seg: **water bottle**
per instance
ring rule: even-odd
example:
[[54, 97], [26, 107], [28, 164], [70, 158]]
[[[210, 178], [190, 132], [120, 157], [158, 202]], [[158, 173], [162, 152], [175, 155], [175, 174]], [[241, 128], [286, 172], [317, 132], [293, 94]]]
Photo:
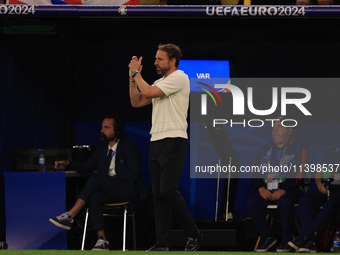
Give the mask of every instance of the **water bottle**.
[[335, 253], [339, 253], [340, 251], [340, 232], [338, 231], [337, 231], [334, 237], [333, 242], [333, 252]]
[[41, 171], [46, 171], [46, 169], [45, 158], [44, 153], [42, 149], [39, 149], [39, 163], [38, 161], [39, 166], [38, 170]]

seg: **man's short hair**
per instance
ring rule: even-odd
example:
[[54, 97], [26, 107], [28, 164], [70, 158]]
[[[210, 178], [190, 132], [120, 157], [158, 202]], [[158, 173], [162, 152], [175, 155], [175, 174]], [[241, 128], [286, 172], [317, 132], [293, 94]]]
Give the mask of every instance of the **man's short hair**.
[[105, 116], [107, 117], [104, 118], [113, 119], [113, 125], [115, 137], [119, 139], [123, 138], [125, 134], [124, 133], [124, 129], [125, 127], [124, 122], [120, 114], [118, 113], [111, 113]]
[[161, 50], [167, 52], [167, 53], [169, 60], [172, 60], [174, 57], [176, 60], [175, 66], [178, 67], [180, 59], [181, 59], [182, 55], [181, 49], [176, 45], [172, 44], [168, 43], [170, 44], [159, 44], [158, 49], [159, 50]]

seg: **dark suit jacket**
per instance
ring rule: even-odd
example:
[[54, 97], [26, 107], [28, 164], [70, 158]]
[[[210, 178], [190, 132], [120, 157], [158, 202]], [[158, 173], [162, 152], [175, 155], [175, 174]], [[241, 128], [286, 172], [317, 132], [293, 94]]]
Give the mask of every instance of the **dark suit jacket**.
[[[114, 178], [124, 181], [133, 182], [138, 189], [140, 193], [140, 198], [145, 200], [146, 196], [146, 189], [142, 177], [141, 169], [141, 165], [142, 159], [137, 145], [129, 140], [124, 139], [120, 139], [117, 148], [115, 159], [115, 167], [116, 175]], [[98, 174], [102, 176], [107, 176], [107, 170], [103, 169], [108, 151], [108, 143], [103, 143], [98, 145], [94, 153], [87, 161], [83, 162], [70, 161], [68, 168], [73, 169], [80, 172], [90, 172], [98, 169]]]

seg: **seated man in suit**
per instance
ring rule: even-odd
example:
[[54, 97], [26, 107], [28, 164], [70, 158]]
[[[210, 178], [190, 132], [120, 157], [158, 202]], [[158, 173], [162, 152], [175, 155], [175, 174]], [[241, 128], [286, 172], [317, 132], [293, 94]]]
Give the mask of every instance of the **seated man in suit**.
[[68, 211], [56, 217], [48, 219], [50, 222], [59, 227], [70, 230], [73, 223], [73, 219], [82, 208], [88, 203], [90, 215], [92, 219], [93, 229], [97, 230], [98, 240], [93, 249], [94, 250], [109, 250], [109, 244], [105, 237], [102, 207], [105, 204], [110, 203], [127, 202], [125, 201], [135, 202], [145, 194], [145, 189], [141, 174], [141, 165], [142, 159], [137, 145], [129, 140], [122, 139], [124, 135], [124, 122], [118, 114], [114, 113], [107, 116], [102, 122], [101, 139], [106, 142], [98, 145], [93, 155], [86, 162], [64, 161], [55, 161], [55, 168], [57, 169], [59, 165], [64, 165], [71, 169], [81, 172], [90, 172], [98, 169], [98, 173], [91, 176], [86, 183], [77, 200], [73, 207]]
[[275, 236], [266, 219], [268, 211], [267, 207], [269, 204], [276, 203], [278, 207], [277, 211], [281, 222], [281, 244], [277, 247], [277, 252], [287, 252], [292, 248], [287, 244], [293, 237], [295, 227], [294, 222], [294, 218], [295, 214], [294, 205], [298, 203], [298, 199], [303, 193], [302, 169], [304, 168], [299, 169], [300, 165], [303, 167], [307, 160], [307, 148], [298, 145], [292, 137], [291, 139], [292, 128], [282, 126], [281, 121], [274, 121], [272, 132], [273, 141], [265, 145], [261, 146], [256, 155], [254, 166], [258, 166], [264, 169], [271, 167], [278, 169], [293, 167], [293, 169], [297, 169], [296, 173], [288, 174], [282, 171], [270, 175], [261, 173], [253, 174], [249, 184], [254, 190], [254, 192], [247, 201], [247, 205], [248, 211], [251, 216], [256, 228], [260, 235], [261, 241], [255, 252], [267, 252], [277, 241]]
[[[317, 187], [318, 188], [309, 192], [300, 198], [299, 203], [299, 211], [301, 222], [301, 228], [300, 235], [295, 239], [290, 241], [288, 244], [299, 252], [305, 252], [316, 253], [316, 246], [314, 242], [315, 238], [315, 232], [322, 228], [328, 221], [333, 216], [340, 210], [340, 185], [331, 184], [329, 179], [332, 173], [338, 174], [337, 167], [340, 162], [340, 148], [336, 147], [337, 148], [331, 148], [324, 157], [321, 164], [322, 168], [316, 173], [315, 180]], [[313, 220], [313, 210], [322, 206], [323, 207], [316, 217]], [[327, 193], [326, 184], [329, 185], [330, 197]]]

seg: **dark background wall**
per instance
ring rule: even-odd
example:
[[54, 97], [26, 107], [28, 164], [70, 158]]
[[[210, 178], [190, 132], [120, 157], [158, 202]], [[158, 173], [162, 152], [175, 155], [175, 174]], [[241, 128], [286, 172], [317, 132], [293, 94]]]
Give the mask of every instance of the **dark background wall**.
[[[231, 61], [232, 75], [239, 77], [338, 77], [340, 66], [340, 49], [337, 35], [340, 25], [338, 19], [173, 19], [158, 18], [154, 19], [67, 19], [45, 18], [31, 20], [9, 19], [1, 19], [2, 34], [0, 36], [0, 71], [2, 79], [0, 89], [0, 140], [1, 184], [0, 231], [4, 229], [3, 172], [15, 170], [15, 151], [20, 148], [30, 148], [69, 147], [75, 144], [98, 144], [101, 121], [106, 114], [113, 111], [121, 112], [127, 123], [126, 137], [138, 143], [143, 156], [143, 169], [144, 179], [149, 189], [151, 185], [147, 165], [151, 112], [150, 106], [139, 109], [132, 108], [129, 101], [128, 86], [128, 64], [132, 55], [143, 56], [143, 78], [151, 84], [158, 77], [153, 66], [155, 52], [159, 43], [171, 42], [179, 45], [183, 52], [183, 58], [208, 59], [226, 59]], [[185, 171], [180, 184], [180, 189], [186, 201], [190, 203], [190, 185], [189, 172]], [[215, 192], [215, 184], [211, 184], [211, 193]], [[32, 35], [32, 29], [38, 29], [39, 33]], [[334, 93], [338, 92], [339, 88], [334, 88]]]

